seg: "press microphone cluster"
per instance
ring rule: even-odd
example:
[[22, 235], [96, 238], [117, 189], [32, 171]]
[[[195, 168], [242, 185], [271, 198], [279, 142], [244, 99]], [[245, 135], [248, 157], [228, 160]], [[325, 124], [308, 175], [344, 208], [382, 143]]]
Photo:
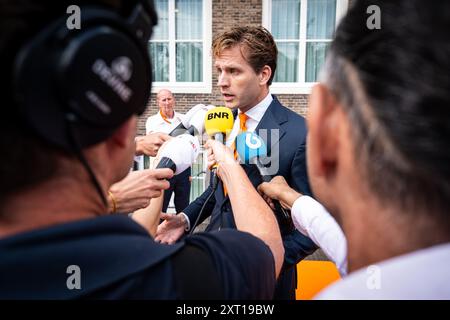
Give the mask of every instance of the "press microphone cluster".
[[209, 110], [213, 109], [215, 107], [211, 105], [198, 104], [192, 108], [187, 112], [183, 118], [182, 122], [169, 133], [170, 136], [175, 137], [182, 134], [189, 134], [193, 136], [197, 134], [201, 136], [204, 131], [204, 122], [205, 116]]
[[[204, 120], [204, 125], [206, 132], [211, 138], [224, 144], [226, 140], [227, 135], [232, 131], [234, 123], [234, 118], [232, 113], [230, 109], [225, 107], [216, 107], [209, 110], [206, 114]], [[212, 173], [213, 189], [216, 190], [218, 183], [218, 178], [216, 173], [217, 169], [217, 164], [212, 169]]]
[[192, 166], [200, 151], [200, 144], [198, 138], [189, 134], [182, 134], [171, 139], [164, 144], [160, 152], [160, 156], [161, 158], [156, 168], [170, 168], [174, 173], [176, 175], [184, 171], [188, 168]]
[[[259, 172], [262, 178], [263, 182], [269, 182], [272, 180], [273, 176], [269, 174], [268, 170], [263, 163], [269, 162], [267, 156], [267, 148], [265, 144], [263, 139], [254, 133], [246, 132], [238, 135], [236, 139], [236, 149], [238, 153], [240, 158], [244, 163], [251, 164], [255, 165]], [[273, 201], [276, 211], [282, 213], [284, 219], [290, 221], [291, 219], [289, 212], [283, 208], [278, 200]]]

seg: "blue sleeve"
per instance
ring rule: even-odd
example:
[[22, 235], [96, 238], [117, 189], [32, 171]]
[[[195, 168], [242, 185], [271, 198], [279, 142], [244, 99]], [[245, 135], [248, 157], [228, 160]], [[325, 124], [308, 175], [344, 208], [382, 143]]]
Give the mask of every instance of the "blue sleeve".
[[248, 233], [238, 231], [231, 229], [221, 229], [223, 230], [212, 232], [195, 234], [185, 239], [186, 244], [194, 245], [204, 250], [208, 253], [212, 260], [220, 279], [220, 284], [223, 289], [225, 299], [272, 299], [276, 282], [275, 275], [275, 262], [270, 248], [261, 240]]
[[290, 184], [292, 188], [305, 195], [312, 196], [312, 192], [310, 186], [307, 171], [306, 148], [305, 141], [300, 146], [295, 153], [294, 157], [292, 162], [290, 176], [291, 174], [291, 179]]
[[[295, 229], [289, 234], [283, 236], [283, 243], [285, 250], [284, 266], [288, 266], [296, 264], [307, 256], [313, 253], [318, 248], [311, 239], [305, 236]], [[290, 184], [292, 188], [306, 195], [312, 196], [307, 173], [306, 160], [306, 146], [304, 141], [295, 153], [291, 168], [291, 180]]]
[[[183, 211], [188, 217], [190, 222], [191, 226], [194, 224], [200, 213], [202, 207], [213, 190], [211, 184], [201, 195], [186, 207]], [[206, 218], [210, 216], [214, 208], [215, 204], [215, 197], [216, 196], [212, 195], [205, 207], [202, 213], [202, 217], [198, 223], [199, 224], [205, 220]]]

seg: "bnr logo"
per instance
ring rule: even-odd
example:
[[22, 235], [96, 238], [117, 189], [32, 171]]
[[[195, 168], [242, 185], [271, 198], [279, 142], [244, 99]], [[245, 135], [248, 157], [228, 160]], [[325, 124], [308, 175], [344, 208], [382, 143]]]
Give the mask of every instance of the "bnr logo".
[[208, 114], [208, 115], [207, 119], [210, 120], [218, 118], [225, 119], [229, 119], [229, 114], [226, 112], [216, 112], [212, 113]]

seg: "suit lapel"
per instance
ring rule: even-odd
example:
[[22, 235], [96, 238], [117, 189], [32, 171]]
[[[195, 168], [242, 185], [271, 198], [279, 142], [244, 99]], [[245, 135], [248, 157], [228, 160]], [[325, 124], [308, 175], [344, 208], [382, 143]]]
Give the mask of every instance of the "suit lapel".
[[[288, 121], [288, 118], [279, 102], [276, 97], [274, 97], [272, 102], [266, 111], [263, 117], [259, 123], [255, 131], [265, 142], [268, 149], [268, 155], [272, 151], [281, 140], [286, 132], [281, 125]], [[275, 133], [273, 133], [273, 140], [272, 137], [271, 129], [278, 129], [278, 140]]]
[[[286, 132], [281, 126], [289, 120], [282, 107], [282, 106], [275, 96], [273, 96], [273, 101], [269, 106], [254, 132], [259, 135], [264, 141], [268, 149], [268, 154], [278, 145]], [[218, 194], [216, 200], [218, 200], [222, 206], [229, 198], [227, 195], [225, 198], [223, 191], [223, 186], [221, 182], [217, 190]], [[278, 129], [278, 139], [276, 139], [276, 135], [273, 135], [275, 139], [271, 139], [271, 129]], [[235, 120], [237, 116], [237, 108], [232, 112]]]

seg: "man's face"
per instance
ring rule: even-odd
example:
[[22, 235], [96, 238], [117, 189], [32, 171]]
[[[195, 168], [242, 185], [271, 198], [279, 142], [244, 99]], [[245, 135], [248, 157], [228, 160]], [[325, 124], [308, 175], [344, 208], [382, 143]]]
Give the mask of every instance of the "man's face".
[[164, 90], [158, 93], [158, 105], [160, 110], [162, 114], [166, 117], [172, 118], [174, 115], [174, 109], [175, 100], [171, 92]]
[[234, 108], [238, 107], [241, 111], [245, 112], [256, 105], [260, 101], [264, 98], [267, 93], [267, 85], [260, 85], [260, 77], [253, 69], [243, 57], [239, 46], [235, 46], [231, 48], [223, 50], [219, 56], [215, 59], [215, 67], [218, 73], [218, 85], [223, 98], [225, 102], [225, 106], [229, 108]]

